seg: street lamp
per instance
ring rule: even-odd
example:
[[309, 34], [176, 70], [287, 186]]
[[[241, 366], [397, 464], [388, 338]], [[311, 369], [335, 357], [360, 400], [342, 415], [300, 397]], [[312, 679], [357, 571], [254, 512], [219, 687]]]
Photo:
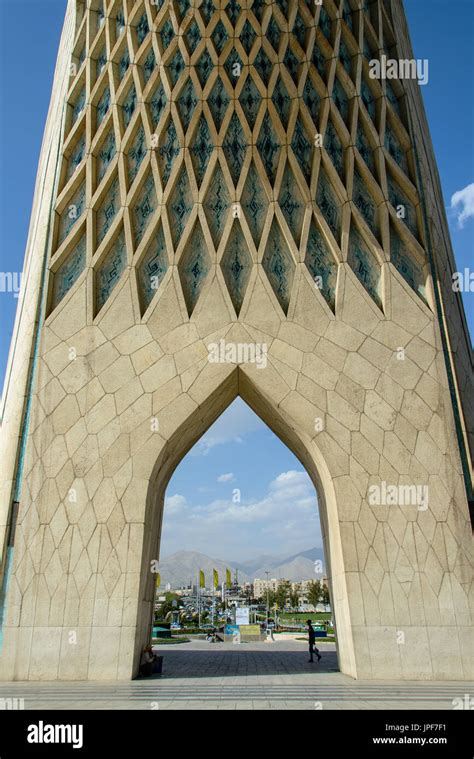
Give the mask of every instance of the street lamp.
[[268, 625], [269, 605], [269, 590], [268, 579], [269, 571], [265, 571], [266, 577], [267, 593], [266, 614], [266, 629], [268, 629]]

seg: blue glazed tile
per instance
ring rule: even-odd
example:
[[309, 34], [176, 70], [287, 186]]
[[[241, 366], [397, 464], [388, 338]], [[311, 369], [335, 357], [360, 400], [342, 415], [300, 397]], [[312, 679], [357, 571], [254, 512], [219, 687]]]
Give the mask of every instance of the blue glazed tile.
[[161, 223], [158, 230], [154, 236], [142, 260], [137, 268], [138, 278], [138, 285], [139, 295], [143, 313], [151, 302], [165, 275], [168, 268], [168, 261], [164, 236]]
[[98, 208], [96, 216], [96, 229], [97, 247], [104, 240], [117, 214], [121, 204], [119, 182], [117, 176], [112, 183], [100, 207]]
[[221, 269], [233, 304], [238, 317], [241, 309], [249, 279], [252, 266], [252, 260], [239, 223], [234, 221], [224, 254], [221, 261]]
[[145, 181], [132, 212], [132, 219], [135, 242], [135, 247], [137, 247], [142, 239], [153, 215], [157, 207], [157, 199], [155, 186], [151, 170]]
[[278, 224], [274, 217], [262, 261], [262, 265], [272, 288], [285, 314], [287, 314], [290, 300], [295, 268], [295, 264]]
[[382, 309], [381, 288], [381, 268], [374, 254], [373, 254], [352, 225], [349, 240], [348, 263], [363, 286], [377, 305]]
[[79, 242], [58, 270], [54, 275], [53, 279], [52, 310], [56, 307], [73, 286], [85, 268], [86, 262], [86, 240], [84, 235]]
[[217, 248], [221, 239], [231, 203], [231, 198], [219, 163], [217, 164], [204, 201], [204, 210], [214, 244]]
[[123, 230], [109, 252], [96, 272], [96, 313], [102, 308], [110, 296], [113, 290], [118, 283], [127, 264], [126, 246]]
[[200, 225], [196, 223], [190, 239], [178, 266], [179, 273], [188, 313], [190, 316], [193, 311], [203, 287], [211, 266], [211, 261]]
[[338, 266], [313, 218], [311, 221], [305, 257], [304, 261], [313, 280], [333, 312], [335, 311], [335, 296]]

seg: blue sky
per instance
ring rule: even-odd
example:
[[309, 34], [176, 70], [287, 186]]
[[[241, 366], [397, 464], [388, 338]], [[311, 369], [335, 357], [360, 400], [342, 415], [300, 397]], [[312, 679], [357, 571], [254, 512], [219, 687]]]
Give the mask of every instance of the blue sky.
[[[213, 555], [228, 556], [236, 560], [248, 558], [258, 553], [290, 554], [320, 544], [313, 489], [300, 464], [241, 401], [237, 401], [223, 416], [181, 464], [170, 482], [164, 526], [163, 554], [184, 546]], [[48, 105], [56, 56], [66, 2], [62, 0], [0, 0], [0, 272], [21, 272], [40, 147]], [[474, 104], [472, 78], [474, 58], [474, 1], [469, 0], [404, 0], [416, 57], [430, 60], [429, 83], [422, 89], [437, 158], [458, 268], [472, 267], [474, 227], [474, 193], [465, 191], [474, 181]], [[0, 379], [4, 374], [17, 301], [11, 293], [0, 293]], [[474, 293], [466, 293], [463, 298], [472, 336], [474, 332]], [[465, 202], [457, 207], [458, 213], [449, 209], [452, 196], [461, 192]], [[241, 489], [240, 507], [232, 502], [233, 488]], [[466, 216], [462, 228], [457, 218], [463, 207]], [[22, 47], [19, 51], [17, 29], [22, 26]]]
[[181, 462], [168, 484], [163, 524], [161, 556], [165, 557], [177, 550], [190, 550], [199, 551], [214, 558], [240, 561], [263, 554], [288, 556], [322, 544], [315, 489], [299, 461], [239, 397], [221, 416]]

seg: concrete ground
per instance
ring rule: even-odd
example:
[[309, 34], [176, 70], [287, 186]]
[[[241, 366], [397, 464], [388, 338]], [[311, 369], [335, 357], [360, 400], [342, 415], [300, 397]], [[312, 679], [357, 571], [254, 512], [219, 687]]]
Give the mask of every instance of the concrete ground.
[[0, 698], [24, 698], [24, 709], [202, 709], [206, 710], [229, 709], [302, 709], [306, 710], [349, 709], [379, 710], [384, 709], [453, 709], [453, 700], [473, 693], [473, 684], [465, 682], [402, 682], [353, 680], [339, 672], [334, 644], [320, 644], [322, 662], [309, 664], [307, 646], [304, 642], [288, 641], [236, 644], [210, 643], [198, 640], [183, 644], [154, 646], [154, 651], [164, 656], [162, 676], [123, 682], [28, 682], [0, 683]]

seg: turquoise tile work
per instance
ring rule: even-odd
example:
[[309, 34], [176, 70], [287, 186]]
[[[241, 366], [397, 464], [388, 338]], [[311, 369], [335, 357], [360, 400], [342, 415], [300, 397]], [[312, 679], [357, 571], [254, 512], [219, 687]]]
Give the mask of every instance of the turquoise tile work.
[[239, 97], [239, 101], [241, 105], [250, 128], [252, 130], [254, 129], [262, 98], [253, 80], [249, 76], [245, 82]]
[[170, 176], [175, 161], [180, 152], [180, 146], [174, 122], [170, 120], [168, 123], [164, 138], [164, 142], [156, 150], [160, 173], [163, 185], [166, 185]]
[[168, 211], [173, 241], [175, 248], [176, 248], [180, 240], [193, 206], [193, 199], [186, 168], [182, 167], [175, 186], [168, 203]]
[[150, 170], [132, 211], [132, 221], [135, 244], [136, 248], [142, 239], [144, 234], [157, 207], [157, 196], [153, 176]]
[[79, 92], [72, 104], [72, 123], [74, 124], [84, 110], [86, 103], [86, 90], [84, 86]]
[[[93, 88], [97, 75], [112, 77], [99, 96], [93, 93], [93, 193], [117, 170], [117, 177], [95, 213], [96, 247], [106, 240], [120, 207], [118, 175], [125, 173], [133, 253], [147, 239], [147, 247], [136, 267], [142, 314], [154, 296], [149, 280], [156, 269], [160, 282], [168, 264], [164, 239], [169, 234], [174, 249], [189, 313], [194, 309], [214, 254], [219, 257], [223, 277], [238, 317], [256, 256], [285, 314], [289, 309], [297, 252], [330, 308], [335, 311], [336, 273], [349, 235], [349, 263], [373, 300], [381, 307], [380, 270], [375, 243], [365, 224], [381, 245], [381, 221], [388, 213], [393, 220], [391, 263], [420, 296], [425, 298], [423, 272], [393, 230], [402, 230], [392, 212], [418, 240], [417, 196], [390, 161], [390, 156], [404, 173], [408, 172], [408, 151], [400, 125], [404, 112], [402, 83], [370, 79], [366, 64], [389, 43], [385, 25], [377, 48], [373, 3], [367, 3], [367, 19], [354, 0], [329, 0], [321, 5], [313, 0], [248, 0], [196, 0], [158, 0], [146, 5], [118, 3], [105, 6], [107, 33], [101, 32], [93, 48], [92, 70], [80, 80]], [[63, 186], [80, 172], [89, 150], [81, 123], [81, 133], [76, 132], [62, 174]], [[71, 106], [76, 120], [87, 107], [86, 88], [75, 84]], [[59, 246], [75, 222], [64, 210], [59, 224]], [[163, 217], [148, 246], [150, 225], [164, 203]], [[75, 45], [74, 61], [83, 46], [85, 58], [91, 54], [82, 37]], [[349, 228], [350, 207], [361, 232]], [[106, 123], [97, 146], [94, 137], [100, 124]], [[76, 210], [85, 211], [84, 189]], [[388, 154], [389, 171], [384, 171], [384, 156]], [[117, 102], [112, 102], [111, 93], [118, 92]], [[384, 97], [389, 105], [385, 121]]]
[[72, 152], [68, 161], [67, 168], [66, 179], [69, 179], [73, 175], [85, 156], [85, 149], [86, 145], [85, 134], [83, 134], [78, 141]]
[[125, 23], [124, 16], [122, 11], [117, 12], [115, 29], [117, 38], [122, 34], [125, 29]]
[[199, 58], [196, 64], [195, 68], [196, 74], [200, 83], [202, 88], [204, 88], [209, 78], [209, 76], [214, 67], [211, 57], [207, 49], [206, 48]]
[[211, 261], [200, 224], [197, 222], [193, 230], [178, 266], [179, 274], [183, 290], [184, 296], [189, 316], [191, 315], [194, 309], [211, 267]]
[[217, 247], [219, 245], [227, 218], [231, 202], [230, 195], [219, 163], [215, 169], [203, 204], [206, 217], [210, 230], [214, 245]]
[[341, 209], [340, 204], [323, 168], [320, 167], [317, 186], [316, 203], [335, 238], [337, 243], [340, 244], [341, 228]]
[[248, 283], [252, 266], [252, 260], [239, 222], [235, 219], [231, 231], [221, 263], [222, 272], [233, 304], [238, 317], [240, 312]]
[[218, 76], [207, 99], [207, 103], [211, 112], [217, 132], [220, 130], [230, 99], [230, 98], [220, 76]]
[[381, 267], [375, 255], [371, 251], [369, 247], [352, 225], [349, 240], [348, 263], [357, 277], [379, 308], [382, 308], [381, 275]]
[[147, 84], [156, 66], [156, 59], [155, 54], [153, 48], [151, 48], [148, 54], [143, 63], [143, 72], [145, 84]]
[[86, 262], [86, 240], [84, 235], [76, 246], [53, 276], [53, 287], [51, 305], [51, 311], [56, 307], [73, 286], [85, 268]]
[[168, 268], [168, 260], [165, 241], [161, 223], [158, 229], [149, 245], [143, 258], [137, 268], [137, 276], [140, 301], [142, 309], [142, 314], [147, 309], [159, 287]]
[[421, 266], [417, 263], [408, 251], [406, 246], [391, 224], [390, 235], [390, 258], [391, 262], [404, 279], [426, 304], [427, 303], [426, 282], [426, 277]]
[[387, 179], [389, 200], [395, 211], [399, 219], [404, 222], [414, 236], [417, 240], [419, 236], [415, 207], [388, 172]]
[[258, 249], [266, 217], [268, 206], [268, 200], [254, 162], [252, 162], [250, 166], [241, 196], [241, 205], [250, 228], [255, 245]]
[[400, 168], [408, 175], [408, 166], [406, 154], [397, 135], [388, 122], [387, 122], [385, 130], [385, 146], [390, 155]]
[[279, 76], [272, 95], [272, 101], [275, 106], [279, 117], [285, 129], [288, 127], [288, 120], [292, 101], [281, 76]]
[[121, 82], [129, 68], [130, 64], [130, 57], [129, 53], [128, 48], [126, 48], [122, 53], [118, 63], [118, 68], [119, 78]]
[[177, 99], [176, 104], [184, 131], [186, 132], [188, 128], [198, 101], [191, 78], [188, 78]]
[[149, 103], [149, 107], [152, 123], [154, 130], [158, 125], [159, 121], [166, 105], [168, 101], [162, 82], [160, 81], [154, 90], [150, 97]]
[[330, 157], [332, 162], [342, 181], [344, 181], [344, 148], [342, 142], [336, 129], [331, 121], [328, 121], [324, 138], [324, 145]]
[[110, 108], [110, 91], [109, 87], [105, 87], [104, 91], [97, 104], [96, 111], [96, 127], [98, 128], [102, 122]]
[[201, 184], [211, 156], [213, 151], [213, 147], [212, 140], [206, 118], [202, 114], [196, 129], [191, 141], [189, 149], [197, 183], [199, 188]]
[[310, 183], [312, 164], [312, 144], [304, 127], [300, 116], [298, 116], [295, 127], [291, 143], [291, 147], [294, 153], [305, 179], [308, 184]]
[[58, 246], [65, 240], [75, 223], [84, 213], [86, 205], [86, 193], [85, 182], [80, 185], [69, 199], [60, 217], [58, 237]]
[[123, 230], [117, 238], [109, 252], [96, 270], [96, 313], [102, 308], [110, 296], [113, 290], [118, 283], [127, 264], [127, 257], [125, 239]]
[[202, 36], [198, 26], [195, 20], [193, 20], [187, 29], [183, 36], [189, 53], [193, 54], [202, 38]]
[[281, 209], [290, 229], [296, 244], [299, 245], [306, 205], [297, 184], [293, 173], [287, 161], [285, 168], [278, 200]]
[[97, 247], [103, 241], [113, 222], [121, 205], [120, 196], [119, 180], [116, 176], [108, 190], [102, 203], [99, 207], [96, 214], [96, 233]]
[[147, 17], [145, 12], [140, 18], [137, 25], [136, 30], [136, 34], [139, 46], [141, 45], [149, 32], [149, 27]]
[[338, 266], [322, 234], [312, 218], [310, 226], [309, 233], [304, 262], [315, 284], [334, 313], [335, 310], [335, 296]]
[[272, 288], [284, 313], [287, 314], [289, 305], [295, 269], [295, 263], [279, 226], [275, 218], [273, 220], [262, 261], [262, 265]]
[[161, 28], [158, 33], [162, 43], [163, 51], [166, 51], [175, 37], [176, 36], [174, 30], [173, 25], [168, 17], [165, 22]]
[[123, 118], [125, 127], [127, 127], [129, 124], [135, 111], [137, 104], [137, 98], [135, 86], [132, 84], [122, 105]]
[[247, 143], [243, 129], [236, 113], [234, 112], [230, 121], [223, 144], [223, 151], [235, 186], [238, 183], [246, 153], [246, 149]]
[[185, 63], [181, 53], [178, 48], [175, 53], [165, 66], [165, 68], [171, 88], [175, 86], [178, 80], [185, 68]]
[[229, 39], [227, 31], [224, 25], [220, 19], [212, 33], [211, 38], [215, 49], [218, 56], [220, 56], [223, 50], [228, 39]]
[[268, 177], [272, 185], [274, 185], [281, 148], [277, 134], [273, 126], [269, 115], [267, 111], [263, 120], [262, 126], [256, 143], [258, 151]]
[[128, 177], [130, 184], [133, 182], [147, 153], [147, 149], [143, 124], [140, 124], [133, 140], [127, 154], [128, 172]]
[[359, 121], [356, 140], [356, 146], [360, 153], [362, 158], [373, 175], [375, 176], [375, 167], [374, 152], [364, 129], [360, 121]]
[[252, 49], [255, 40], [257, 35], [254, 29], [247, 19], [244, 26], [240, 35], [239, 34], [239, 39], [247, 55], [249, 55]]
[[352, 198], [355, 205], [360, 212], [365, 221], [371, 230], [375, 237], [378, 237], [379, 231], [378, 215], [376, 202], [371, 194], [368, 190], [360, 174], [356, 170], [354, 173]]
[[116, 153], [116, 143], [113, 128], [111, 128], [107, 134], [100, 148], [97, 158], [97, 181], [99, 184], [106, 172], [108, 167], [110, 164]]

